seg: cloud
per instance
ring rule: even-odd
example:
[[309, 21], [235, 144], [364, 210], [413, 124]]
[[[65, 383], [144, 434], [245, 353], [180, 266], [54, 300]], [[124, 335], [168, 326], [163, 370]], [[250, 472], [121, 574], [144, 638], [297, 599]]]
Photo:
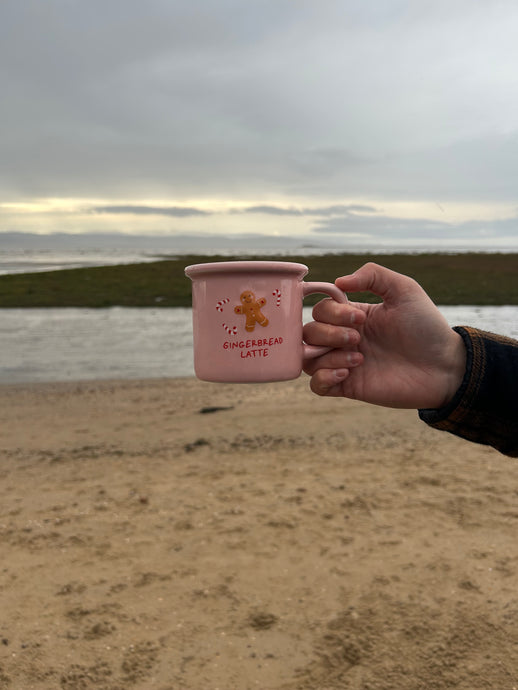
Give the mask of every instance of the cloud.
[[259, 205], [233, 211], [234, 213], [257, 214], [261, 214], [277, 216], [301, 216], [305, 214], [302, 209], [293, 208], [286, 208], [277, 206]]
[[[484, 4], [466, 0], [415, 3], [410, 0], [324, 0], [320, 2], [283, 0], [180, 0], [116, 1], [23, 0], [0, 3], [0, 85], [2, 106], [0, 190], [5, 201], [52, 197], [117, 200], [146, 199], [175, 200], [179, 207], [197, 204], [188, 200], [215, 198], [229, 204], [258, 199], [247, 212], [281, 216], [316, 215], [333, 199], [372, 199], [375, 207], [387, 200], [421, 200], [470, 202], [515, 202], [518, 185], [518, 90], [516, 86], [518, 4], [513, 0]], [[260, 200], [286, 198], [286, 204], [261, 206]], [[136, 208], [132, 215], [157, 213]], [[299, 210], [289, 200], [298, 199]]]
[[373, 213], [378, 212], [376, 208], [372, 206], [357, 204], [350, 204], [348, 205], [333, 205], [325, 207], [301, 207], [303, 208], [263, 205], [253, 206], [235, 210], [234, 213], [261, 214], [280, 216], [321, 216], [348, 215], [352, 213]]
[[[279, 216], [339, 216], [357, 213], [374, 213], [378, 210], [373, 206], [357, 204], [341, 205], [337, 204], [325, 207], [286, 207], [278, 205], [261, 205], [229, 209], [228, 214], [253, 214]], [[153, 215], [162, 216], [168, 216], [180, 218], [195, 216], [206, 216], [224, 212], [213, 210], [202, 209], [194, 207], [137, 205], [128, 204], [126, 205], [116, 205], [94, 206], [86, 209], [88, 213], [105, 214], [125, 214], [139, 216]]]
[[87, 210], [92, 213], [109, 214], [151, 215], [168, 216], [180, 218], [194, 216], [202, 216], [211, 215], [211, 212], [197, 208], [172, 206], [168, 207], [139, 205], [109, 205], [105, 206], [96, 206]]
[[345, 237], [353, 235], [366, 241], [378, 240], [383, 241], [404, 241], [413, 242], [422, 240], [431, 241], [436, 240], [466, 242], [483, 240], [489, 242], [493, 239], [507, 239], [515, 241], [518, 237], [518, 216], [505, 219], [482, 220], [459, 222], [450, 222], [418, 218], [402, 218], [378, 215], [370, 217], [366, 216], [346, 216], [322, 221], [312, 228], [313, 233], [328, 235], [341, 235]]

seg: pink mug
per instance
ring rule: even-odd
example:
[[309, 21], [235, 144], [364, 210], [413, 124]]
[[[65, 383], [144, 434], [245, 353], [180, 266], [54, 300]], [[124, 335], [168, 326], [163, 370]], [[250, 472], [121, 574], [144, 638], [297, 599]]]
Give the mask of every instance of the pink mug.
[[348, 301], [346, 295], [333, 284], [322, 282], [303, 282], [309, 268], [303, 264], [277, 261], [228, 261], [192, 265], [185, 268], [185, 273], [192, 281], [193, 310], [194, 362], [196, 376], [204, 381], [253, 383], [295, 379], [301, 374], [303, 359], [316, 357], [330, 349], [323, 347], [315, 347], [304, 344], [302, 338], [302, 299], [307, 295], [317, 293], [326, 294], [342, 304]]

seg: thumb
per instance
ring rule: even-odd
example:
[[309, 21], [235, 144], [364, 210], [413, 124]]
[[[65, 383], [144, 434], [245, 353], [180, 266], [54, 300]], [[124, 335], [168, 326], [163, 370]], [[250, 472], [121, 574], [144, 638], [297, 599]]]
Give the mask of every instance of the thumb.
[[346, 292], [357, 292], [368, 291], [382, 298], [385, 303], [398, 303], [416, 289], [420, 289], [416, 282], [410, 277], [403, 275], [375, 263], [370, 262], [365, 264], [353, 274], [338, 278], [335, 283], [340, 289]]

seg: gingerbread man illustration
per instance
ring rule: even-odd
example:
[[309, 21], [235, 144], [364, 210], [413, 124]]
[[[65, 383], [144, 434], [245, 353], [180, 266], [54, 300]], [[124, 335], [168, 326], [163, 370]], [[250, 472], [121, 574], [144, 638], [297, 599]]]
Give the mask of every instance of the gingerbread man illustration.
[[263, 327], [267, 326], [269, 321], [263, 314], [260, 308], [266, 304], [266, 299], [262, 298], [256, 299], [255, 294], [251, 291], [245, 291], [240, 295], [241, 305], [235, 306], [234, 310], [236, 314], [244, 314], [246, 317], [246, 323], [245, 327], [246, 331], [250, 332], [254, 331], [256, 323]]

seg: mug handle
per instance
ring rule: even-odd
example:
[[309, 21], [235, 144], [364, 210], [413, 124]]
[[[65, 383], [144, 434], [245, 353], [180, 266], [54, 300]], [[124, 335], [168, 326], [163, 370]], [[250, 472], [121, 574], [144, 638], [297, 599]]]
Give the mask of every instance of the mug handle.
[[[345, 304], [349, 301], [345, 293], [340, 290], [336, 285], [324, 282], [303, 282], [303, 298], [311, 294], [324, 294], [334, 299], [339, 303]], [[320, 356], [332, 350], [334, 348], [323, 346], [314, 346], [303, 343], [303, 359], [312, 359]]]

